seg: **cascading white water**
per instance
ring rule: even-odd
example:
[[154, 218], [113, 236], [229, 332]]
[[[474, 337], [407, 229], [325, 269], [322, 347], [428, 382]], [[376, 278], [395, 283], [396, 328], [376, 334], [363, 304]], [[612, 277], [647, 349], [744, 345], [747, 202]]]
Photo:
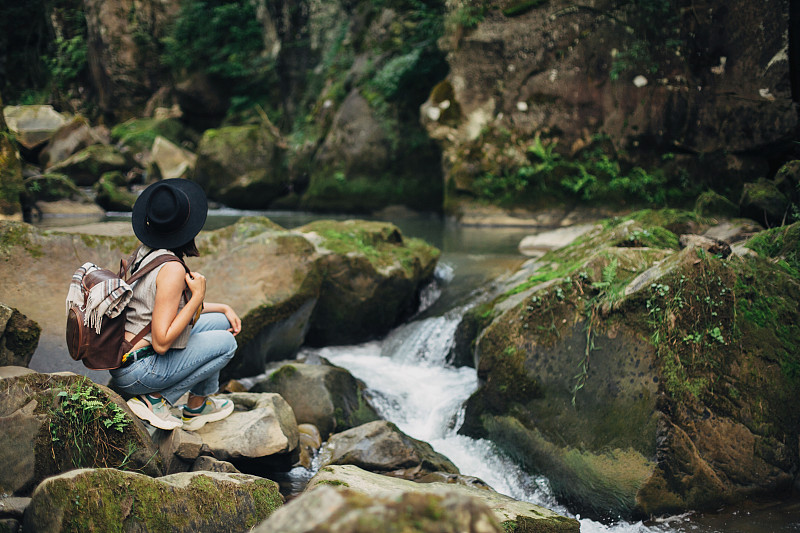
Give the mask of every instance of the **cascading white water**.
[[[457, 431], [463, 421], [463, 404], [478, 387], [476, 370], [468, 367], [456, 368], [447, 364], [447, 357], [453, 344], [456, 328], [467, 307], [460, 307], [441, 316], [414, 321], [399, 327], [383, 340], [356, 345], [304, 350], [299, 356], [319, 355], [344, 368], [366, 383], [370, 399], [382, 417], [394, 423], [404, 432], [413, 437], [430, 443], [436, 451], [445, 455], [458, 467], [462, 474], [480, 478], [499, 492], [520, 500], [537, 504], [567, 515], [568, 511], [556, 502], [545, 479], [532, 477], [498, 451], [491, 442], [458, 435]], [[610, 531], [618, 533], [677, 531], [660, 525], [646, 526], [640, 523], [619, 522], [608, 526], [586, 519], [581, 519], [581, 532]]]

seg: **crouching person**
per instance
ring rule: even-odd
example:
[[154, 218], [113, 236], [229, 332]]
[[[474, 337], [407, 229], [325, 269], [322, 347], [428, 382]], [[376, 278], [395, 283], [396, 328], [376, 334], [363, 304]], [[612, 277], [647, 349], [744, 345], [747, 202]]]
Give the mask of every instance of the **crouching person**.
[[[133, 295], [128, 307], [125, 339], [133, 345], [124, 356], [121, 367], [111, 370], [112, 386], [133, 396], [127, 403], [138, 417], [158, 428], [197, 430], [209, 422], [221, 420], [232, 413], [234, 406], [230, 400], [210, 396], [218, 392], [220, 371], [232, 359], [237, 347], [235, 336], [241, 331], [241, 320], [229, 305], [204, 302], [207, 281], [199, 272], [190, 272], [182, 259], [199, 255], [194, 239], [204, 225], [207, 214], [207, 200], [199, 184], [183, 179], [171, 179], [155, 183], [143, 191], [133, 207], [132, 222], [134, 233], [142, 243], [129, 270], [130, 275], [160, 255], [171, 254], [181, 260], [165, 262], [133, 284]], [[180, 418], [173, 415], [170, 409], [188, 391], [189, 395]]]

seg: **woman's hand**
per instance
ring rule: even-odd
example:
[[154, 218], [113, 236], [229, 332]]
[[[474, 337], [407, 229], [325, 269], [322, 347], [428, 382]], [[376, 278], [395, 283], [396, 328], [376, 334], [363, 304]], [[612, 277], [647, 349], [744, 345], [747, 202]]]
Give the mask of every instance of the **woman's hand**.
[[185, 274], [185, 282], [192, 294], [192, 298], [198, 297], [201, 301], [205, 298], [206, 286], [206, 278], [198, 272], [193, 272]]
[[223, 311], [231, 326], [228, 330], [235, 336], [241, 331], [241, 320], [232, 308], [228, 304], [223, 304], [224, 308]]

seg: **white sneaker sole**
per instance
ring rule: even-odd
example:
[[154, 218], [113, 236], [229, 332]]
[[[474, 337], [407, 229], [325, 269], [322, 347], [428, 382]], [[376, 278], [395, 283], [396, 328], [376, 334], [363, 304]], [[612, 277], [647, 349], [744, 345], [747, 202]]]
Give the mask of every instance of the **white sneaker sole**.
[[187, 420], [183, 419], [183, 429], [189, 431], [195, 431], [201, 429], [206, 423], [215, 422], [224, 419], [232, 413], [234, 409], [234, 403], [227, 399], [227, 404], [224, 408], [216, 412], [206, 415], [201, 415]]
[[173, 416], [173, 420], [163, 419], [147, 408], [147, 406], [140, 402], [133, 402], [129, 399], [127, 403], [131, 410], [137, 417], [146, 421], [156, 428], [167, 430], [170, 430], [182, 427], [183, 424], [181, 420]]

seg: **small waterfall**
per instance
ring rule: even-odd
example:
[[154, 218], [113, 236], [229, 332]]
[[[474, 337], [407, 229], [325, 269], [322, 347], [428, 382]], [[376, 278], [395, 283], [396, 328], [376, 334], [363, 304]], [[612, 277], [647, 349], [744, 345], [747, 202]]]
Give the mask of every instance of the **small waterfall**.
[[[457, 431], [463, 421], [463, 404], [478, 387], [476, 371], [468, 367], [456, 368], [447, 364], [447, 357], [454, 342], [454, 333], [469, 305], [448, 312], [441, 316], [414, 321], [400, 326], [383, 340], [356, 345], [303, 350], [299, 356], [319, 355], [344, 368], [366, 383], [371, 401], [382, 417], [394, 423], [403, 431], [413, 437], [427, 442], [453, 462], [463, 474], [480, 478], [501, 493], [548, 508], [571, 517], [570, 512], [556, 501], [545, 478], [531, 476], [503, 454], [490, 441], [458, 435]], [[680, 531], [671, 522], [646, 526], [641, 523], [617, 522], [610, 526], [579, 517], [582, 533], [608, 532], [619, 533], [655, 533]]]

